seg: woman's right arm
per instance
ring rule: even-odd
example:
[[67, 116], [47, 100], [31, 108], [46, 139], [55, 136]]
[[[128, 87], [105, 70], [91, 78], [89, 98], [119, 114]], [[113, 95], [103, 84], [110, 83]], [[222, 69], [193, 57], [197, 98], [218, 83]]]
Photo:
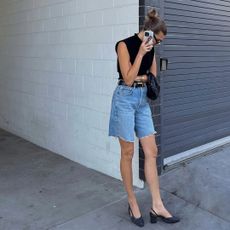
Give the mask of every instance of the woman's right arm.
[[147, 42], [143, 41], [140, 47], [137, 55], [133, 64], [133, 66], [130, 62], [130, 58], [129, 55], [128, 50], [125, 43], [123, 42], [119, 42], [117, 49], [118, 59], [121, 72], [122, 75], [125, 82], [128, 86], [131, 86], [133, 83], [138, 74], [139, 70], [143, 57], [146, 53], [147, 52], [151, 50], [153, 46], [148, 44]]

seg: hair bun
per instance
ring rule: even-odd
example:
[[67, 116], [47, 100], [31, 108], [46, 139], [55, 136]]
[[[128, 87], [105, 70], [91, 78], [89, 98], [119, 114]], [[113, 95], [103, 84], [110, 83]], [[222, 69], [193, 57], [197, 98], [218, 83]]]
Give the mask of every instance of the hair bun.
[[158, 14], [155, 8], [154, 8], [150, 10], [147, 15], [150, 20], [154, 20], [157, 16], [158, 18]]
[[157, 33], [162, 32], [165, 36], [167, 33], [167, 28], [165, 23], [161, 18], [156, 9], [156, 8], [151, 7], [150, 11], [149, 9], [145, 17], [145, 19], [143, 25], [142, 30], [146, 31], [147, 30], [152, 30], [155, 34], [159, 34]]

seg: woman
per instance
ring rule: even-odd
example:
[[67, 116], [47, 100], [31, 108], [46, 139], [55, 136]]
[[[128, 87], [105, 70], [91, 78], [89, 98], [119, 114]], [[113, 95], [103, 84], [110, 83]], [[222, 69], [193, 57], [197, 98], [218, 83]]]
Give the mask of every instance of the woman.
[[[158, 218], [168, 223], [174, 223], [179, 221], [179, 218], [171, 215], [164, 206], [160, 194], [156, 163], [157, 152], [157, 148], [155, 140], [155, 131], [150, 108], [146, 97], [147, 87], [146, 88], [147, 77], [146, 73], [149, 71], [155, 76], [157, 75], [156, 62], [154, 51], [154, 46], [160, 43], [165, 37], [167, 33], [167, 29], [165, 24], [157, 14], [155, 8], [148, 12], [143, 28], [139, 33], [120, 41], [115, 46], [118, 58], [117, 65], [119, 76], [119, 82], [113, 94], [109, 126], [109, 136], [113, 136], [118, 137], [121, 149], [120, 170], [124, 186], [128, 196], [128, 212], [133, 223], [141, 227], [144, 227], [144, 221], [139, 208], [137, 200], [133, 191], [132, 170], [132, 159], [134, 152], [134, 131], [139, 139], [143, 148], [145, 159], [144, 170], [147, 183], [148, 183], [152, 198], [152, 204], [150, 208], [150, 223], [156, 223]], [[149, 30], [154, 32], [154, 36], [151, 41], [144, 40], [144, 31]]]

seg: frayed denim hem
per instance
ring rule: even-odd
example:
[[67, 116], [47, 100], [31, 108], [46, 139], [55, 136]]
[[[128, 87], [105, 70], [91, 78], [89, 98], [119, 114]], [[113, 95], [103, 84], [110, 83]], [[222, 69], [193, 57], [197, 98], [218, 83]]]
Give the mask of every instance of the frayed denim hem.
[[108, 135], [116, 138], [119, 138], [123, 140], [124, 141], [134, 143], [136, 141], [132, 140], [127, 140], [124, 138], [120, 136], [110, 135]]
[[156, 134], [157, 132], [156, 131], [152, 133], [139, 138], [140, 139], [142, 139]]

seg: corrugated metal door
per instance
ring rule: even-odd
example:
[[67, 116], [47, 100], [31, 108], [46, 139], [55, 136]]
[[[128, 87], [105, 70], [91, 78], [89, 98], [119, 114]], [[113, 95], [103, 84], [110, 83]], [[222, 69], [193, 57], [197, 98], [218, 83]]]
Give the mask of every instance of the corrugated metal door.
[[169, 63], [168, 70], [161, 77], [162, 94], [161, 109], [162, 128], [161, 133], [161, 142], [162, 152], [165, 158], [223, 137], [230, 135], [230, 1], [212, 0], [164, 0], [164, 17], [168, 27], [168, 34], [163, 46], [163, 55], [169, 59]]

